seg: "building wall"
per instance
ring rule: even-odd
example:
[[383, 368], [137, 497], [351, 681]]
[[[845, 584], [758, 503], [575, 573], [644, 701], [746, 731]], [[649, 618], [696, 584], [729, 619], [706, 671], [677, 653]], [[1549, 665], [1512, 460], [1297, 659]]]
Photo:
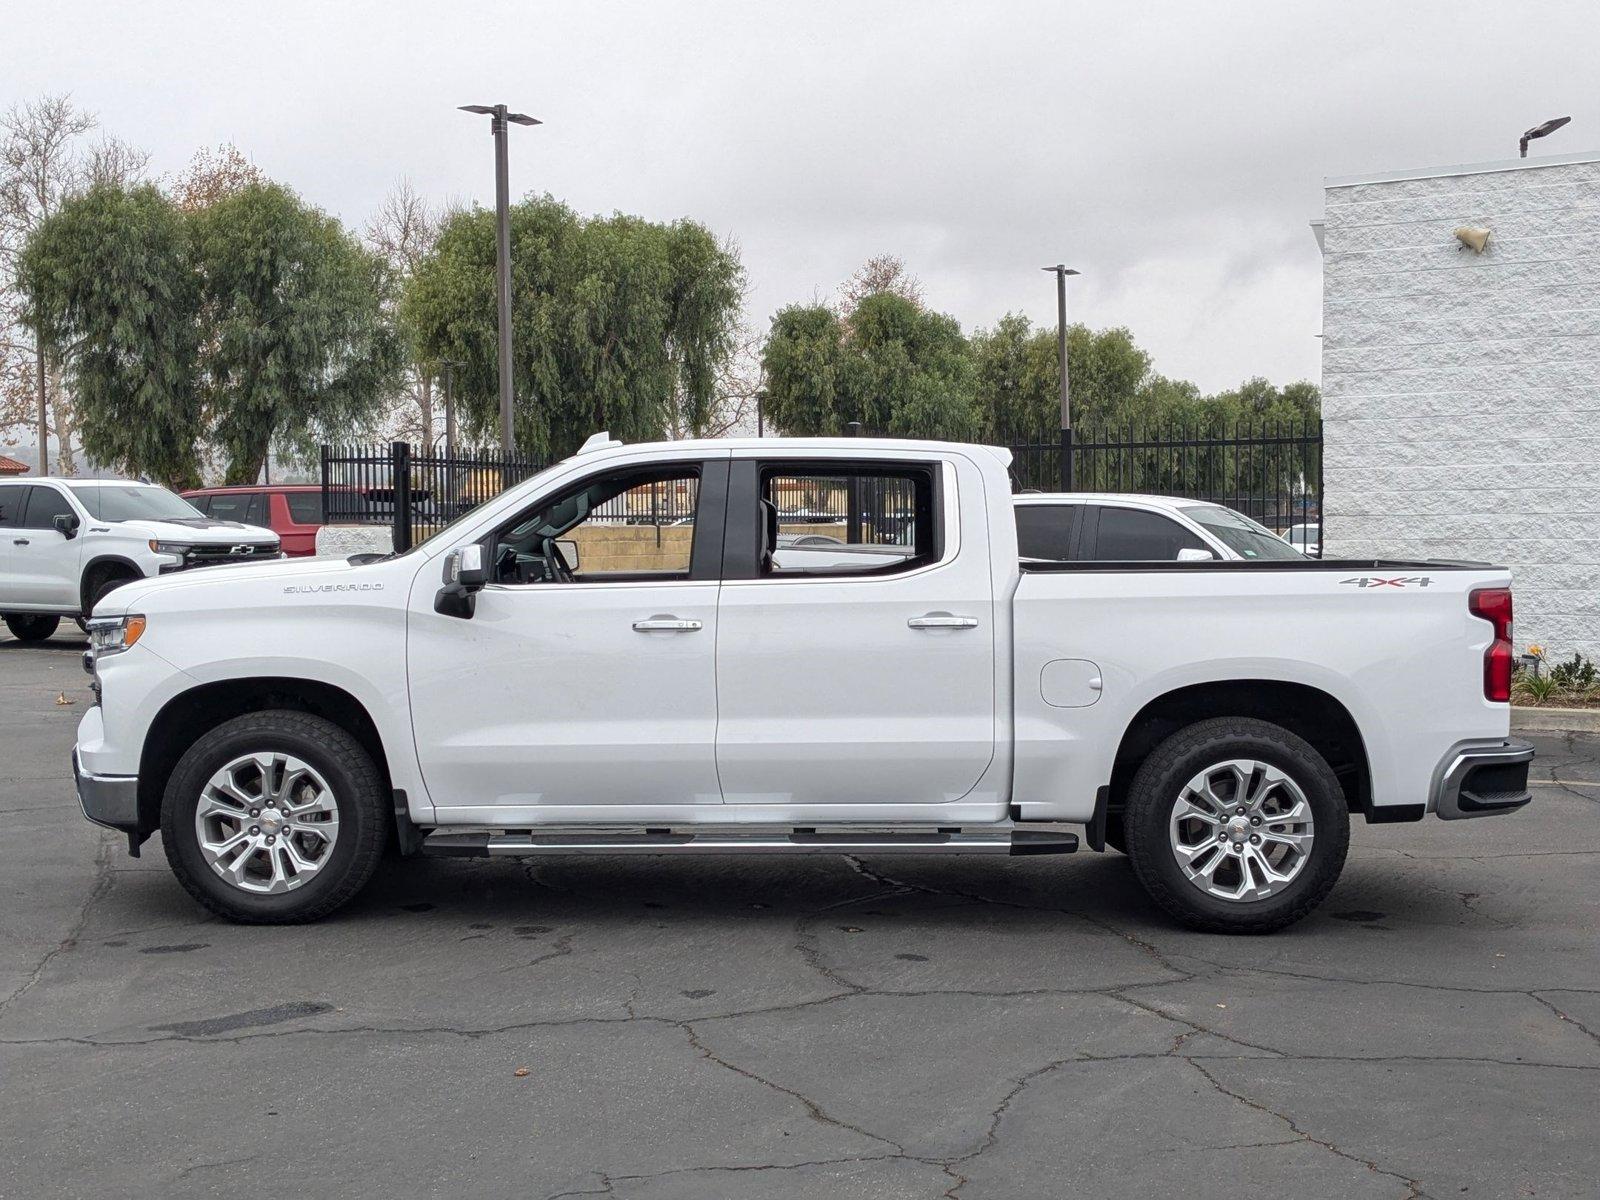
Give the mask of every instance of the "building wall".
[[[1424, 177], [1328, 180], [1324, 232], [1323, 404], [1325, 440], [1325, 544], [1328, 555], [1486, 559], [1515, 569], [1517, 645], [1540, 641], [1552, 655], [1600, 654], [1600, 160], [1600, 155], [1444, 170]], [[1493, 230], [1486, 254], [1461, 249], [1452, 231], [1465, 224]]]

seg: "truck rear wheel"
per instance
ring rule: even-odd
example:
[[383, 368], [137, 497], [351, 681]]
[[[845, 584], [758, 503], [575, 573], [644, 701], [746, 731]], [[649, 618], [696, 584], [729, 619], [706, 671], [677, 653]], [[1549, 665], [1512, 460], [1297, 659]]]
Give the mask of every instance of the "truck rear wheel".
[[203, 734], [179, 761], [168, 782], [162, 805], [162, 836], [169, 864], [186, 889], [208, 909], [246, 923], [294, 923], [319, 919], [348, 901], [367, 883], [383, 852], [389, 819], [379, 771], [362, 746], [341, 727], [308, 713], [284, 710], [246, 714]]
[[1141, 883], [1160, 906], [1187, 926], [1212, 932], [1261, 933], [1278, 930], [1302, 918], [1324, 900], [1342, 870], [1349, 843], [1349, 809], [1330, 766], [1308, 743], [1282, 727], [1251, 718], [1217, 718], [1196, 723], [1169, 737], [1150, 754], [1134, 776], [1123, 819], [1127, 851]]
[[23, 642], [36, 642], [46, 640], [54, 634], [59, 624], [60, 618], [56, 616], [28, 614], [9, 614], [4, 617], [4, 623], [13, 636]]

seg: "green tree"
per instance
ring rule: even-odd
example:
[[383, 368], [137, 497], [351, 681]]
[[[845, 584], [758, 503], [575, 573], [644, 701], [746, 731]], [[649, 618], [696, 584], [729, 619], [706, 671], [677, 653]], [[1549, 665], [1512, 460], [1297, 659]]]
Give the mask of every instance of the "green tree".
[[765, 411], [774, 426], [792, 435], [841, 435], [857, 420], [869, 431], [901, 436], [964, 439], [980, 436], [983, 426], [974, 402], [975, 376], [970, 346], [953, 317], [928, 311], [898, 292], [882, 291], [860, 297], [847, 319], [824, 305], [792, 306], [776, 314], [762, 360], [766, 378]]
[[[711, 424], [719, 398], [717, 377], [734, 349], [744, 278], [736, 253], [695, 222], [655, 223], [624, 215], [586, 219], [549, 197], [526, 200], [511, 209], [515, 438], [520, 451], [539, 457], [568, 454], [591, 433], [604, 428], [629, 441], [660, 437], [670, 430], [701, 432]], [[422, 357], [462, 361], [456, 388], [468, 434], [486, 439], [498, 424], [494, 214], [477, 208], [447, 218], [432, 252], [417, 267], [402, 298], [401, 317], [415, 334]]]
[[226, 460], [225, 482], [254, 483], [272, 445], [306, 454], [317, 439], [330, 439], [366, 419], [396, 383], [403, 362], [399, 341], [383, 312], [384, 263], [333, 220], [280, 185], [256, 181], [197, 211], [192, 218], [195, 253], [201, 268], [204, 393], [209, 404], [212, 440]]
[[20, 273], [32, 323], [64, 366], [75, 393], [85, 449], [97, 461], [180, 485], [197, 482], [205, 453], [221, 455], [227, 483], [254, 482], [272, 446], [298, 452], [349, 429], [379, 405], [400, 366], [399, 344], [382, 311], [383, 264], [331, 219], [278, 185], [253, 180], [196, 209], [185, 209], [151, 186], [101, 185], [67, 201], [33, 233], [24, 249]]
[[200, 463], [196, 432], [203, 427], [198, 375], [199, 276], [194, 268], [192, 239], [184, 218], [155, 187], [102, 185], [69, 199], [30, 237], [19, 260], [18, 279], [29, 300], [27, 318], [53, 356], [65, 364], [74, 394], [83, 447], [93, 460], [180, 487], [199, 483]]

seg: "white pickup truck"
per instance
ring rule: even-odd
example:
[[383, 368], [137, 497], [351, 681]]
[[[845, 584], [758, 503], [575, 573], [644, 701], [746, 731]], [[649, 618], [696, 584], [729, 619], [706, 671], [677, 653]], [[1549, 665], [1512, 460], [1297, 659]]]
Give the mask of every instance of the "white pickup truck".
[[[83, 716], [72, 761], [85, 815], [128, 834], [131, 851], [158, 828], [173, 871], [200, 903], [240, 921], [287, 922], [323, 916], [360, 891], [389, 841], [403, 853], [475, 855], [754, 853], [1055, 853], [1087, 843], [1124, 849], [1151, 897], [1182, 922], [1217, 931], [1268, 931], [1298, 919], [1328, 895], [1345, 859], [1351, 817], [1393, 822], [1503, 814], [1526, 804], [1531, 747], [1508, 739], [1512, 581], [1507, 570], [1472, 564], [1311, 561], [1020, 562], [1005, 451], [981, 446], [889, 440], [733, 440], [625, 446], [598, 435], [581, 452], [483, 505], [408, 553], [376, 561], [300, 560], [197, 572], [119, 587], [94, 610], [87, 662], [100, 701]], [[910, 551], [810, 566], [778, 557], [780, 513], [852, 512], [862, 542]]]
[[20, 641], [41, 641], [53, 635], [63, 617], [82, 618], [111, 590], [131, 581], [193, 568], [279, 558], [281, 541], [270, 529], [208, 518], [183, 499], [160, 486], [124, 480], [69, 480], [44, 477], [0, 481], [0, 617]]

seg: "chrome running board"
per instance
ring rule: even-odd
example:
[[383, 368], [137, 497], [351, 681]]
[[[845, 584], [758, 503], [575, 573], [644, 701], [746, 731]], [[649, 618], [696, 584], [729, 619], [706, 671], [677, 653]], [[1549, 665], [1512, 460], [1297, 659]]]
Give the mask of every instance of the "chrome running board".
[[954, 829], [909, 831], [796, 829], [781, 833], [771, 830], [656, 829], [612, 832], [435, 829], [424, 840], [420, 851], [425, 855], [483, 857], [565, 854], [975, 854], [1018, 855], [1071, 853], [1079, 847], [1076, 833], [1006, 828], [975, 830]]

